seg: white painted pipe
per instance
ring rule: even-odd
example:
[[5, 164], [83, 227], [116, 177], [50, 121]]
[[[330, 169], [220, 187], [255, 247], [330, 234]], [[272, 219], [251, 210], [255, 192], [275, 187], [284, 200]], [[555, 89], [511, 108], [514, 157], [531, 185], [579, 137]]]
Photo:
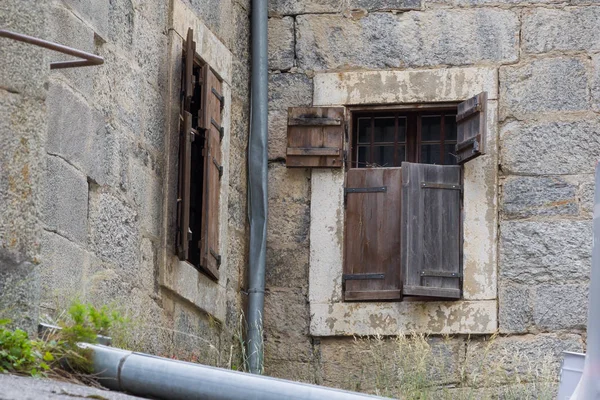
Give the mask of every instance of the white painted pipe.
[[574, 393], [570, 400], [600, 400], [600, 162], [596, 166], [594, 207], [593, 226], [593, 238], [592, 265], [589, 295], [588, 315], [587, 338], [587, 353], [582, 377]]
[[94, 374], [102, 385], [110, 389], [150, 398], [168, 400], [316, 400], [385, 400], [384, 398], [319, 386], [306, 384], [206, 366], [198, 364], [178, 361], [99, 345], [81, 344], [81, 346], [92, 350], [93, 368]]

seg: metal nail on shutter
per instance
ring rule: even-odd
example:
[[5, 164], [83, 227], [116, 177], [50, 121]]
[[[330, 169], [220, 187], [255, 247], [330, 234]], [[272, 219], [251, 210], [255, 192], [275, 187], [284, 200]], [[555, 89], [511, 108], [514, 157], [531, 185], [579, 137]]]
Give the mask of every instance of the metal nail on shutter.
[[406, 163], [402, 163], [402, 245], [401, 249], [403, 270], [403, 295], [408, 296], [420, 296], [458, 299], [461, 295], [462, 269], [461, 264], [461, 251], [462, 245], [461, 234], [461, 167]]
[[206, 127], [206, 138], [204, 168], [205, 172], [203, 206], [203, 229], [200, 243], [201, 257], [201, 267], [215, 279], [219, 279], [219, 270], [221, 263], [221, 258], [219, 242], [219, 205], [221, 186], [221, 179], [223, 174], [221, 144], [222, 138], [225, 133], [222, 127], [222, 107], [223, 101], [222, 83], [208, 66], [205, 70], [205, 97], [206, 112], [204, 120]]
[[344, 297], [345, 301], [360, 300], [392, 300], [401, 298], [401, 267], [400, 248], [401, 182], [402, 176], [400, 168], [374, 168], [370, 169], [351, 169], [347, 171], [346, 194], [346, 214], [344, 262]]
[[462, 164], [485, 153], [486, 149], [487, 124], [486, 119], [487, 93], [483, 92], [459, 104], [458, 106], [456, 119], [457, 123], [457, 140], [456, 151], [458, 164]]
[[344, 116], [344, 108], [336, 107], [313, 107], [309, 108], [288, 108], [288, 141], [286, 163], [286, 167], [320, 167], [339, 168], [343, 166], [343, 156], [342, 152], [345, 127]]

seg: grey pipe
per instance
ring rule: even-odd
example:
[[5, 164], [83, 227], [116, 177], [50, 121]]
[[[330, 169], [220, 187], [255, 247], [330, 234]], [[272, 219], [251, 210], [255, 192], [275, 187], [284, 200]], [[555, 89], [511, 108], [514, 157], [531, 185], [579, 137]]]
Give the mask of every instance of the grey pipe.
[[587, 335], [587, 353], [582, 377], [571, 399], [572, 400], [595, 400], [600, 399], [600, 162], [596, 166], [594, 210], [593, 221], [593, 234], [592, 267], [589, 292], [588, 318]]
[[310, 400], [322, 399], [333, 400], [362, 400], [383, 398], [329, 388], [244, 373], [162, 358], [108, 347], [100, 345], [80, 344], [93, 351], [93, 366], [100, 383], [109, 389], [126, 392], [134, 395], [167, 400], [192, 400], [196, 399], [209, 400]]
[[248, 155], [249, 178], [248, 187], [250, 238], [248, 281], [247, 341], [249, 368], [251, 373], [262, 373], [263, 355], [262, 322], [264, 306], [267, 220], [267, 189], [268, 167], [267, 143], [268, 136], [267, 127], [268, 111], [268, 29], [267, 0], [252, 0], [252, 67], [251, 90], [251, 128]]

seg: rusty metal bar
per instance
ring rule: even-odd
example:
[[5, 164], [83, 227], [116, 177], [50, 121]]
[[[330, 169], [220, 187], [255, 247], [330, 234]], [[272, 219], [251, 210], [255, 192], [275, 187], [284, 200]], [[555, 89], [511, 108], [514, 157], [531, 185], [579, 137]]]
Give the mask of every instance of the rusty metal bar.
[[104, 60], [102, 57], [66, 46], [30, 36], [9, 31], [1, 28], [0, 33], [0, 37], [4, 37], [31, 44], [76, 57], [82, 58], [84, 60], [62, 61], [54, 62], [50, 64], [50, 69], [59, 69], [79, 67], [99, 65], [103, 64]]

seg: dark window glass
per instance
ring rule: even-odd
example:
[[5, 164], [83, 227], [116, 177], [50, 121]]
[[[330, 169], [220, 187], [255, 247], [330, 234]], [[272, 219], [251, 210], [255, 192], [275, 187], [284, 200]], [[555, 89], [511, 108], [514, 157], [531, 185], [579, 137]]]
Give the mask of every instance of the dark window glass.
[[440, 125], [441, 117], [439, 116], [422, 116], [421, 127], [421, 138], [422, 142], [439, 141], [441, 140], [441, 123]]
[[370, 143], [371, 141], [371, 118], [359, 118], [358, 121], [358, 128], [359, 132], [358, 137], [358, 143]]
[[394, 146], [373, 146], [373, 155], [374, 163], [374, 167], [394, 167]]
[[390, 117], [381, 118], [379, 117], [374, 119], [374, 137], [373, 141], [376, 143], [394, 143], [395, 139], [395, 117], [388, 118]]

